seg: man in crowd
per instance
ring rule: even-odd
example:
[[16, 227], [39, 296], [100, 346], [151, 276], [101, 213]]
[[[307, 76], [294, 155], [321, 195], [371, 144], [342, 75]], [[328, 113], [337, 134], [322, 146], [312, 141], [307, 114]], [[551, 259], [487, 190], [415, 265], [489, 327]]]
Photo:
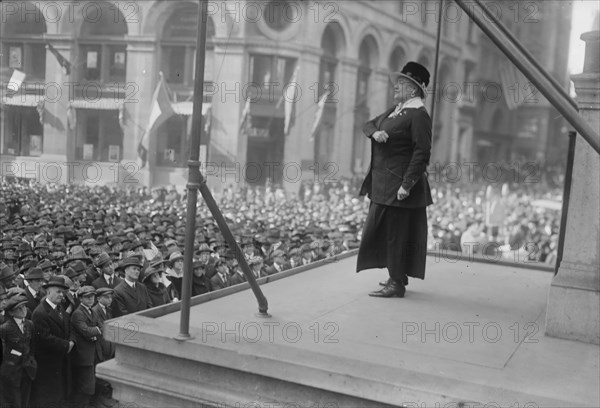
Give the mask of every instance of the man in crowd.
[[0, 339], [3, 345], [3, 354], [0, 365], [0, 406], [20, 408], [29, 406], [31, 386], [32, 381], [36, 376], [37, 367], [33, 353], [34, 331], [33, 323], [26, 318], [27, 310], [27, 298], [23, 296], [14, 296], [5, 305], [5, 311], [9, 314], [5, 322], [0, 325]]
[[97, 289], [102, 288], [109, 288], [113, 289], [122, 281], [119, 277], [115, 275], [114, 270], [114, 265], [111, 258], [106, 252], [102, 252], [99, 256], [95, 263], [96, 268], [98, 268], [100, 272], [100, 276], [92, 282], [92, 286]]
[[69, 358], [75, 344], [70, 338], [70, 330], [69, 317], [62, 308], [64, 293], [68, 288], [62, 276], [55, 276], [42, 286], [47, 292], [45, 300], [38, 305], [32, 315], [35, 337], [35, 345], [34, 352], [38, 367], [37, 374], [32, 387], [32, 405], [41, 407], [52, 406], [60, 407], [64, 405], [70, 387], [69, 364]]
[[95, 302], [95, 289], [91, 286], [83, 286], [77, 290], [77, 296], [80, 301], [80, 305], [73, 313], [71, 317], [71, 337], [76, 345], [71, 360], [72, 368], [73, 390], [71, 400], [76, 406], [86, 407], [95, 391], [95, 363], [98, 361], [101, 354], [99, 339], [102, 335], [101, 325], [98, 316], [92, 311], [92, 307]]
[[43, 271], [39, 267], [35, 267], [28, 270], [25, 274], [25, 280], [26, 286], [25, 295], [27, 299], [27, 306], [28, 310], [27, 317], [30, 318], [32, 313], [37, 307], [44, 296], [42, 286], [44, 282], [44, 278]]
[[114, 317], [116, 317], [144, 310], [153, 307], [152, 303], [146, 288], [139, 280], [140, 273], [142, 266], [137, 257], [129, 257], [122, 262], [117, 268], [117, 270], [123, 270], [125, 275], [125, 279], [115, 287], [115, 294], [112, 311]]

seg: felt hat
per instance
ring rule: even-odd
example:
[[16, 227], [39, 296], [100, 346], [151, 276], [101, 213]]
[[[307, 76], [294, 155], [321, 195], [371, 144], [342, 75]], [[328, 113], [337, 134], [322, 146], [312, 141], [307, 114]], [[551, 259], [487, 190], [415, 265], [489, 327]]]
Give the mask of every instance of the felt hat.
[[398, 78], [403, 77], [408, 79], [420, 88], [423, 94], [423, 98], [425, 98], [427, 94], [426, 89], [429, 84], [430, 78], [430, 74], [428, 70], [422, 65], [416, 62], [411, 61], [406, 64], [400, 72], [392, 72], [389, 76], [392, 83], [396, 84]]
[[65, 278], [64, 277], [59, 275], [60, 276], [52, 276], [48, 282], [42, 285], [44, 289], [45, 288], [54, 287], [59, 287], [65, 290], [69, 289], [69, 288], [65, 282]]

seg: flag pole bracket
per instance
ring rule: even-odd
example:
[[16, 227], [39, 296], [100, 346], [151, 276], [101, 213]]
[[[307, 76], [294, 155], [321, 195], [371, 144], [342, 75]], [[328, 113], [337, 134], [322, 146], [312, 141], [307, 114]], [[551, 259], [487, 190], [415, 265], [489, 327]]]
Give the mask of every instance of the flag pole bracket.
[[201, 162], [197, 160], [188, 160], [188, 167], [190, 170], [190, 176], [192, 176], [189, 181], [186, 185], [187, 189], [200, 190], [201, 186], [206, 184], [206, 179], [200, 171]]

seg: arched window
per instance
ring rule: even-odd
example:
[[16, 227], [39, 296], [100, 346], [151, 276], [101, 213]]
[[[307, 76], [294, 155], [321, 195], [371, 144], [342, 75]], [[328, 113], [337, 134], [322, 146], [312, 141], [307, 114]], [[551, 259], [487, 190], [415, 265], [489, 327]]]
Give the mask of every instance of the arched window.
[[[319, 87], [318, 94], [319, 98], [327, 91], [333, 92], [334, 99], [339, 91], [336, 81], [336, 73], [338, 65], [338, 60], [342, 52], [344, 45], [344, 38], [342, 29], [338, 23], [330, 23], [324, 31], [321, 40], [321, 48], [323, 52], [320, 62], [319, 79]], [[315, 162], [322, 166], [329, 161], [333, 152], [333, 148], [335, 131], [335, 121], [337, 113], [336, 103], [326, 103], [322, 114], [321, 125], [315, 137], [314, 150], [314, 154]]]
[[[18, 9], [25, 12], [4, 13], [2, 9], [0, 27], [0, 52], [3, 57], [0, 60], [0, 82], [4, 88], [2, 95], [0, 114], [0, 138], [3, 142], [1, 148], [3, 154], [19, 156], [40, 156], [43, 151], [43, 129], [37, 107], [43, 103], [43, 86], [38, 86], [45, 82], [46, 60], [46, 45], [43, 37], [47, 30], [45, 18], [34, 2], [18, 2]], [[36, 94], [24, 94], [28, 82], [39, 85], [34, 87]], [[17, 86], [16, 79], [24, 74], [23, 83]], [[8, 82], [12, 82], [11, 87], [6, 89]], [[4, 3], [0, 7], [6, 7]]]
[[94, 7], [88, 7], [81, 27], [78, 45], [81, 70], [80, 78], [84, 81], [91, 81], [103, 84], [126, 83], [127, 45], [125, 38], [128, 32], [125, 18], [119, 9], [104, 1], [93, 3]]
[[368, 163], [365, 163], [365, 152], [366, 140], [362, 131], [363, 124], [369, 119], [368, 96], [369, 98], [369, 84], [373, 68], [377, 65], [379, 54], [377, 43], [371, 35], [367, 35], [362, 41], [359, 48], [359, 64], [357, 76], [355, 104], [353, 150], [351, 164], [351, 170], [356, 174], [360, 174], [364, 172]]
[[75, 145], [75, 158], [81, 160], [90, 160], [104, 162], [119, 162], [123, 156], [123, 131], [120, 116], [118, 100], [125, 97], [127, 66], [127, 47], [126, 36], [128, 32], [125, 15], [111, 3], [104, 1], [90, 3], [83, 16], [77, 43], [77, 74], [83, 85], [75, 87], [76, 91], [73, 99], [70, 103], [76, 114]]
[[[184, 167], [189, 155], [188, 147], [190, 138], [193, 102], [189, 101], [193, 95], [194, 87], [196, 55], [196, 48], [198, 29], [198, 4], [190, 3], [180, 3], [170, 9], [171, 13], [166, 19], [160, 37], [160, 68], [168, 85], [176, 115], [172, 116], [157, 129], [156, 164], [160, 166], [175, 167]], [[205, 87], [215, 79], [213, 70], [214, 64], [214, 45], [215, 27], [212, 18], [207, 18], [204, 81]], [[203, 111], [207, 113], [211, 102], [210, 95], [204, 95]], [[210, 135], [203, 134], [202, 137], [206, 142]]]
[[[161, 69], [167, 82], [174, 91], [191, 95], [193, 88], [195, 69], [198, 14], [198, 4], [187, 4], [178, 5], [167, 19], [163, 28], [161, 38]], [[212, 18], [207, 19], [207, 35], [204, 79], [205, 83], [214, 80], [213, 74], [214, 56], [214, 44], [215, 28]]]
[[3, 82], [7, 82], [15, 69], [22, 71], [27, 75], [25, 81], [44, 81], [46, 64], [46, 48], [43, 36], [47, 31], [45, 18], [42, 13], [33, 2], [24, 2], [19, 5], [19, 9], [27, 10], [27, 12], [6, 13], [2, 18], [0, 25], [1, 50], [4, 57], [0, 59]]

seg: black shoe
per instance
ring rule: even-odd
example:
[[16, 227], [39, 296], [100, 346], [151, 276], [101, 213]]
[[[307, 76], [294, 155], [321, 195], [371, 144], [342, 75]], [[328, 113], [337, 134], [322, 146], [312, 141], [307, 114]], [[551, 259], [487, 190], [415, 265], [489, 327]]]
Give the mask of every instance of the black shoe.
[[[388, 278], [388, 280], [379, 282], [379, 285], [382, 286], [387, 286], [391, 279], [392, 278]], [[403, 279], [403, 282], [404, 286], [408, 286], [408, 277], [405, 275]]]
[[376, 297], [383, 297], [387, 298], [396, 296], [399, 297], [404, 297], [405, 291], [405, 287], [400, 285], [391, 279], [390, 279], [388, 284], [383, 289], [369, 293], [369, 296]]

